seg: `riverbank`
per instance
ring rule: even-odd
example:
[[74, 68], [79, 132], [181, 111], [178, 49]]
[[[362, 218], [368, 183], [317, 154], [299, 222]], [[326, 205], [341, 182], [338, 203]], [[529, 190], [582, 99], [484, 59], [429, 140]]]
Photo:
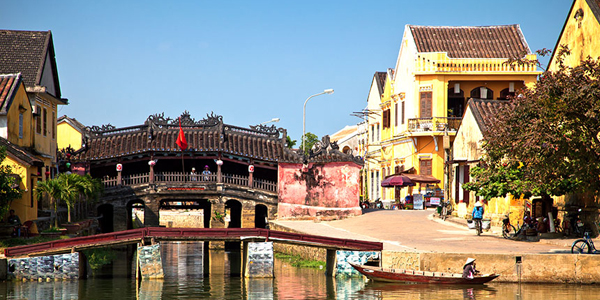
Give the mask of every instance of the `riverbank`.
[[[274, 229], [292, 231], [325, 236], [383, 242], [384, 246], [382, 253], [381, 263], [384, 268], [412, 269], [425, 271], [461, 273], [464, 261], [469, 257], [477, 259], [479, 269], [485, 273], [500, 273], [499, 282], [565, 283], [584, 283], [588, 284], [600, 282], [600, 255], [577, 255], [569, 253], [573, 239], [542, 239], [538, 242], [513, 241], [501, 238], [499, 228], [494, 228], [478, 237], [474, 231], [470, 230], [457, 219], [444, 221], [432, 217], [433, 211], [399, 211], [379, 210], [368, 212], [361, 216], [348, 219], [324, 222], [279, 220], [272, 222]], [[299, 253], [307, 253], [305, 248]]]

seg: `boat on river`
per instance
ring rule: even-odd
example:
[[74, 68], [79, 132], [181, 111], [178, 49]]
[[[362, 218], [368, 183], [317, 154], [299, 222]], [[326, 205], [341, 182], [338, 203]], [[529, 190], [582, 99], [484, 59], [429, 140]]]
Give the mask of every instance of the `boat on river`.
[[358, 265], [350, 263], [357, 271], [374, 281], [388, 282], [405, 283], [443, 284], [469, 285], [476, 284], [484, 284], [500, 276], [499, 274], [491, 274], [477, 275], [472, 279], [466, 279], [462, 277], [462, 274], [454, 273], [435, 272], [395, 269], [390, 269], [372, 266]]

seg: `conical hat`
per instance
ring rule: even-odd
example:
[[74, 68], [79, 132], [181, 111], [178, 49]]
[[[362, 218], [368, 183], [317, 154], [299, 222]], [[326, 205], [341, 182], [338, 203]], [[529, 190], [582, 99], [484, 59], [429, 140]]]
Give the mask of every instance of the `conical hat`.
[[473, 258], [468, 258], [464, 265], [464, 266], [468, 266], [467, 265], [472, 263], [476, 260]]

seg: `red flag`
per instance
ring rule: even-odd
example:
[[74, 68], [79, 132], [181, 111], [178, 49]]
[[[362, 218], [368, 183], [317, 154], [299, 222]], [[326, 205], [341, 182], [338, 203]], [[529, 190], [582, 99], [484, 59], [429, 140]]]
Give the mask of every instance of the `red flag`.
[[176, 143], [180, 148], [182, 151], [186, 149], [187, 149], [188, 145], [182, 128], [181, 125], [181, 121], [179, 117], [179, 125], [180, 129]]

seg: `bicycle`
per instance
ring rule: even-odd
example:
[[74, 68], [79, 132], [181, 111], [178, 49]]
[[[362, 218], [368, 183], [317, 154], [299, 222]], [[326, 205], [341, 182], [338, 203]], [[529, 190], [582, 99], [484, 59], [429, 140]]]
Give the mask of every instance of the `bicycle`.
[[510, 223], [510, 219], [509, 217], [510, 213], [506, 214], [504, 220], [503, 218], [502, 232], [502, 236], [507, 239], [509, 239], [515, 237], [522, 230], [522, 226], [517, 229], [517, 227], [516, 227]]
[[480, 236], [482, 232], [482, 219], [475, 219], [474, 217], [473, 221], [475, 224], [475, 228], [478, 236]]
[[584, 234], [584, 238], [583, 239], [579, 239], [573, 242], [571, 249], [571, 253], [586, 254], [595, 254], [600, 252], [596, 249], [592, 239], [591, 238], [589, 234], [590, 233], [586, 231]]

